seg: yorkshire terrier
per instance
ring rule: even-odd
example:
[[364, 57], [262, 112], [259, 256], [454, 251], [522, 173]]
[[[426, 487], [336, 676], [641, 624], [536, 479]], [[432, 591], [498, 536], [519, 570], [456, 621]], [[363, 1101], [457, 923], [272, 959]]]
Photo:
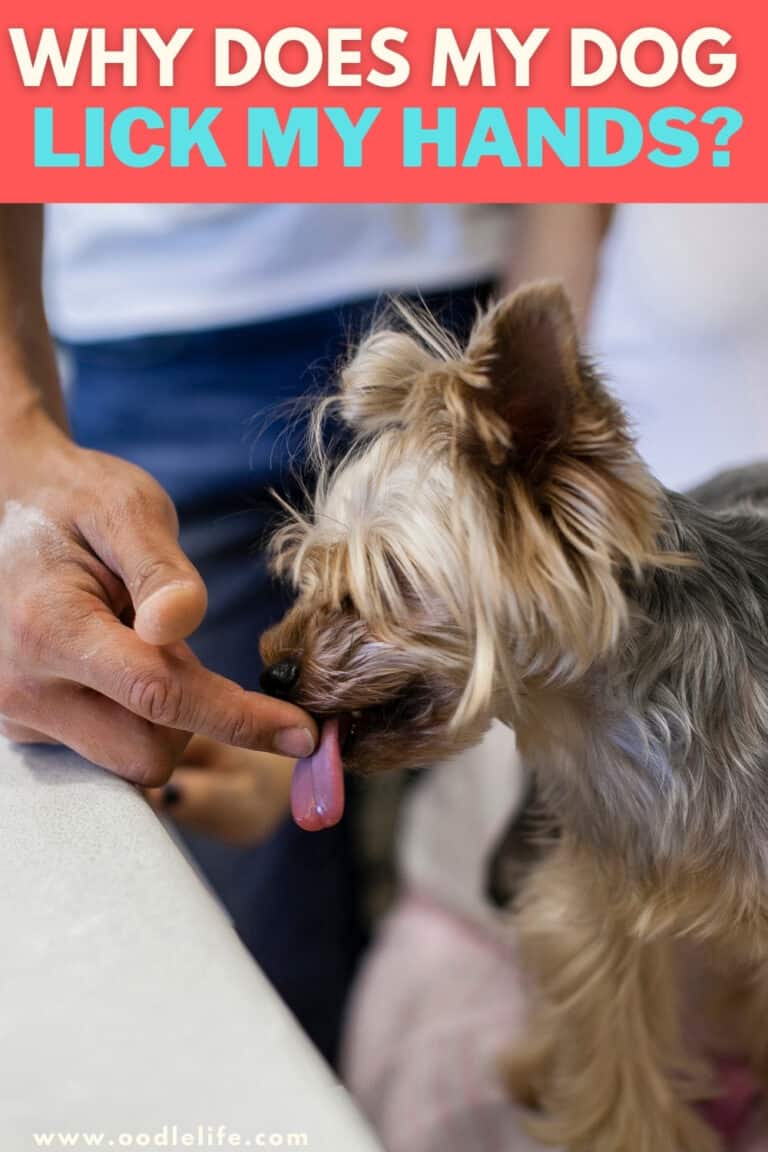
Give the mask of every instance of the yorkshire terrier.
[[509, 1088], [534, 1108], [530, 1127], [544, 1141], [578, 1152], [714, 1152], [723, 1146], [696, 1103], [715, 1092], [713, 1069], [720, 1058], [743, 1057], [758, 1080], [768, 1072], [768, 524], [768, 469], [733, 474], [686, 497], [662, 488], [639, 457], [624, 414], [580, 349], [571, 309], [559, 285], [524, 287], [480, 316], [464, 349], [422, 317], [367, 337], [342, 373], [339, 392], [329, 403], [350, 431], [351, 444], [337, 463], [323, 462], [310, 512], [293, 511], [273, 542], [276, 567], [296, 585], [297, 603], [263, 641], [267, 688], [300, 703], [323, 723], [320, 751], [299, 769], [299, 802], [326, 797], [305, 819], [309, 827], [338, 815], [341, 766], [359, 773], [434, 763], [480, 740], [494, 717], [510, 725], [559, 837], [534, 860], [517, 903], [521, 953], [535, 990], [529, 1045], [505, 1065]]

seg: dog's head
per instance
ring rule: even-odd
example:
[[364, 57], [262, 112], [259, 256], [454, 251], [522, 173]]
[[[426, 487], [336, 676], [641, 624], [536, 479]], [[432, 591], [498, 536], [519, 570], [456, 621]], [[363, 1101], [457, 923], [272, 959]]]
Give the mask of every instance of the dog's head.
[[495, 715], [514, 720], [515, 703], [530, 684], [572, 678], [616, 644], [626, 612], [621, 574], [641, 567], [655, 551], [657, 489], [635, 452], [621, 412], [579, 353], [576, 329], [566, 297], [557, 285], [543, 284], [519, 290], [478, 319], [466, 349], [460, 348], [425, 319], [407, 317], [401, 330], [377, 330], [363, 342], [343, 372], [333, 404], [352, 433], [352, 446], [335, 465], [324, 464], [310, 513], [294, 511], [273, 542], [276, 569], [291, 579], [297, 591], [296, 605], [262, 641], [267, 689], [291, 698], [321, 719], [340, 715], [346, 767], [362, 771], [430, 763], [477, 741]]

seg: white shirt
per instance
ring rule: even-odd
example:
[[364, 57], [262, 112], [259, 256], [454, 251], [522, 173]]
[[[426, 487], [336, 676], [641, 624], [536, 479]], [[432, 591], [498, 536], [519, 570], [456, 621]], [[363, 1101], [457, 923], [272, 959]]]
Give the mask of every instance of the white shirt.
[[394, 291], [452, 288], [495, 273], [501, 267], [505, 210], [478, 206], [438, 205], [63, 205], [47, 208], [45, 269], [46, 303], [50, 325], [56, 335], [69, 340], [93, 340], [233, 325], [321, 308], [343, 301]]
[[768, 205], [625, 205], [618, 208], [605, 245], [591, 323], [589, 346], [612, 388], [633, 418], [641, 452], [657, 476], [671, 488], [684, 488], [722, 468], [768, 456]]

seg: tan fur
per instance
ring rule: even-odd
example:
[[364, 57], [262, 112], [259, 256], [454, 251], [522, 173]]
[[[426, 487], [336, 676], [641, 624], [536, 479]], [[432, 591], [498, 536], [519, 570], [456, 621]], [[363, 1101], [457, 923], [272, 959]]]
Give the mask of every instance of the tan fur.
[[524, 963], [535, 978], [535, 1010], [530, 1021], [531, 1049], [512, 1056], [504, 1069], [509, 1088], [524, 1101], [534, 1100], [541, 1113], [528, 1127], [540, 1140], [581, 1152], [715, 1152], [720, 1143], [687, 1102], [704, 1098], [712, 1090], [706, 1068], [692, 1058], [683, 1039], [679, 980], [674, 938], [667, 934], [649, 938], [638, 932], [635, 901], [617, 899], [616, 879], [595, 867], [595, 860], [566, 842], [534, 874], [521, 903], [519, 927]]

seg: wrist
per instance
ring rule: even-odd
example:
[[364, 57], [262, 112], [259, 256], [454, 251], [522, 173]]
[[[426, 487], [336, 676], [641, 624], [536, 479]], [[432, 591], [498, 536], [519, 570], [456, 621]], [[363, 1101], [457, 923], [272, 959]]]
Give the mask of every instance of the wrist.
[[54, 482], [60, 465], [65, 466], [77, 450], [71, 439], [48, 413], [40, 399], [30, 392], [27, 396], [17, 393], [17, 399], [7, 405], [0, 416], [0, 498], [14, 498], [24, 490], [30, 481], [40, 481], [43, 476]]

